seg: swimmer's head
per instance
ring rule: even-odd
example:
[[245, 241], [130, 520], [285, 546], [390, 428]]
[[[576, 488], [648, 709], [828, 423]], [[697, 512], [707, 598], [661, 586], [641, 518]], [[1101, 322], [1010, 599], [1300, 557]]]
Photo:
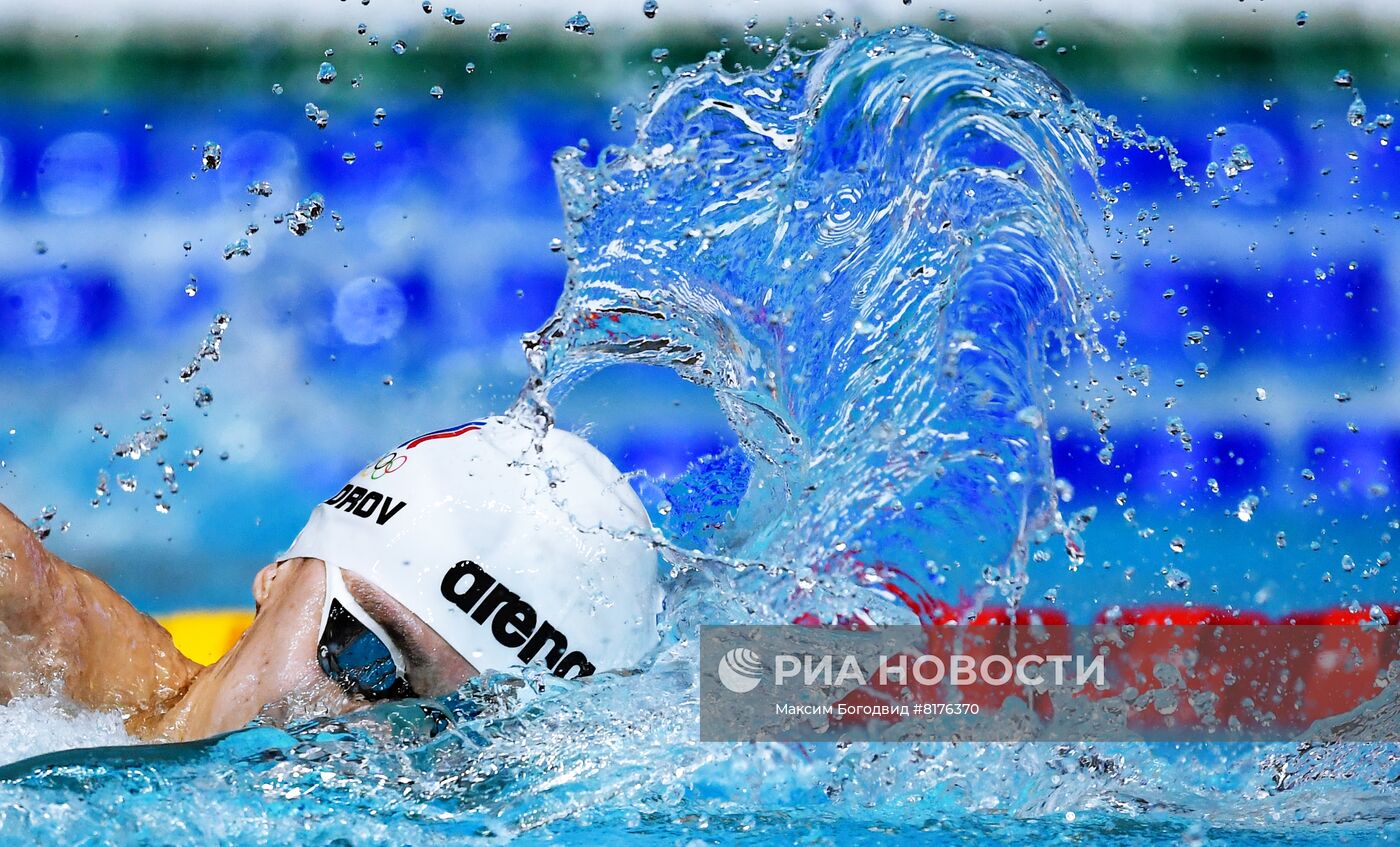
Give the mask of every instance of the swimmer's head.
[[422, 620], [478, 670], [503, 670], [516, 665], [540, 665], [565, 678], [636, 665], [657, 642], [656, 620], [662, 604], [648, 517], [635, 492], [608, 459], [576, 435], [553, 428], [538, 444], [530, 431], [507, 418], [493, 418], [419, 436], [396, 447], [363, 469], [333, 497], [318, 506], [283, 558], [313, 557], [372, 582]]

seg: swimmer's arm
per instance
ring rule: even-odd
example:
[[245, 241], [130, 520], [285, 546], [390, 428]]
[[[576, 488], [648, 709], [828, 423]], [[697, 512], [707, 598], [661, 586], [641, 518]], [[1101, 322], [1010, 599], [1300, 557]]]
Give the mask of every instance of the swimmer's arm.
[[134, 722], [138, 732], [143, 721], [156, 716], [183, 693], [202, 666], [181, 655], [165, 628], [133, 607], [104, 581], [52, 555], [14, 514], [0, 504], [0, 703], [19, 695], [45, 693], [56, 689], [82, 705], [100, 709], [117, 709]]

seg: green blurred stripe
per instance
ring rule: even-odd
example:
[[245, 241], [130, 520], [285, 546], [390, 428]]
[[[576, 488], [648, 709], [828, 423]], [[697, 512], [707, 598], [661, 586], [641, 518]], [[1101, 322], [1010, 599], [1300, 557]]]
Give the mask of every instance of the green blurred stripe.
[[[363, 94], [443, 84], [456, 95], [506, 86], [562, 86], [587, 93], [626, 78], [632, 85], [645, 84], [647, 70], [661, 71], [649, 56], [654, 47], [668, 48], [670, 68], [699, 60], [731, 38], [726, 64], [760, 65], [766, 61], [738, 42], [743, 28], [655, 29], [645, 41], [621, 35], [587, 37], [534, 32], [522, 25], [505, 45], [491, 45], [475, 30], [432, 34], [401, 57], [391, 53], [392, 33], [382, 34], [380, 46], [371, 49], [353, 30], [287, 41], [274, 35], [229, 40], [199, 33], [111, 43], [88, 38], [0, 41], [0, 93], [7, 97], [49, 101], [91, 101], [94, 97], [225, 98], [234, 92], [262, 93], [274, 82], [281, 82], [295, 98], [317, 92], [330, 99], [350, 93], [350, 78], [365, 75]], [[1322, 91], [1338, 68], [1347, 67], [1356, 74], [1360, 90], [1379, 96], [1381, 87], [1395, 90], [1400, 69], [1392, 54], [1393, 32], [1335, 26], [1314, 31], [1211, 31], [1208, 26], [1146, 39], [1142, 33], [1103, 30], [1063, 33], [1053, 29], [1049, 47], [1032, 48], [1029, 35], [1002, 27], [980, 28], [959, 23], [938, 27], [945, 34], [1006, 49], [1042, 64], [1070, 85], [1113, 86], [1140, 93], [1188, 91], [1192, 86], [1295, 84], [1315, 82]], [[328, 89], [314, 85], [314, 75], [327, 46], [335, 46], [340, 79]], [[468, 77], [463, 68], [466, 62], [475, 62], [478, 72]], [[773, 38], [782, 32], [759, 30], [759, 34]]]

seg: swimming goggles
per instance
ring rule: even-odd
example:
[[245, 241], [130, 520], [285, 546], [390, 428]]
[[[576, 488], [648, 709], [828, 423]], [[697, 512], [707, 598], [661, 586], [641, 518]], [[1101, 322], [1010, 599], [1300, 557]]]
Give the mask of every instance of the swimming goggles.
[[406, 678], [403, 656], [385, 630], [358, 605], [345, 586], [340, 568], [327, 562], [325, 566], [326, 586], [317, 655], [321, 669], [350, 696], [371, 700], [404, 699], [418, 696]]

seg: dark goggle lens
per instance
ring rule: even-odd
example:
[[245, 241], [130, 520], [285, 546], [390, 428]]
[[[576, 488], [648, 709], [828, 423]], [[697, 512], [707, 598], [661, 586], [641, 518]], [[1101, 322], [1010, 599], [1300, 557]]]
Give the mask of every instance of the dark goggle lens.
[[318, 646], [318, 658], [321, 669], [348, 694], [370, 700], [410, 698], [416, 695], [395, 664], [388, 646], [334, 598]]

